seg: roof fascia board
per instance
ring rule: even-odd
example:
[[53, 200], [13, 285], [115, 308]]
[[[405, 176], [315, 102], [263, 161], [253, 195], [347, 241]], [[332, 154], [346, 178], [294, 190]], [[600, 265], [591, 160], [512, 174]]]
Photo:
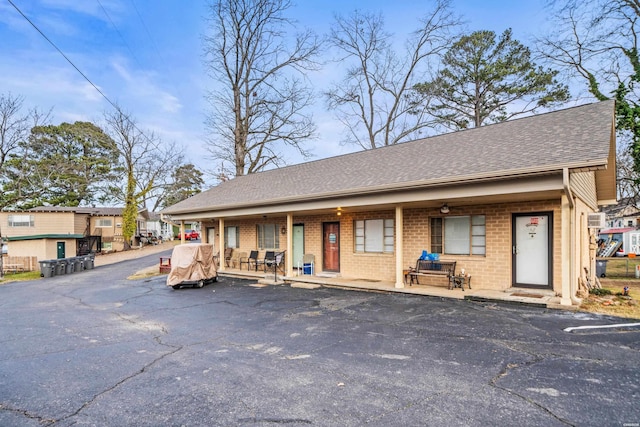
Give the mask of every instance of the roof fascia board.
[[397, 191], [389, 193], [376, 193], [364, 195], [345, 196], [328, 199], [301, 201], [294, 203], [279, 204], [221, 209], [215, 209], [190, 213], [171, 214], [171, 220], [200, 220], [214, 217], [218, 218], [278, 214], [285, 212], [297, 212], [317, 210], [329, 210], [341, 207], [376, 206], [417, 202], [443, 202], [447, 200], [459, 198], [478, 198], [486, 196], [494, 196], [519, 193], [536, 193], [548, 191], [557, 191], [563, 189], [562, 173], [538, 177], [531, 177], [507, 181], [496, 181], [489, 183], [461, 183], [454, 185], [429, 188], [410, 189], [405, 191]]

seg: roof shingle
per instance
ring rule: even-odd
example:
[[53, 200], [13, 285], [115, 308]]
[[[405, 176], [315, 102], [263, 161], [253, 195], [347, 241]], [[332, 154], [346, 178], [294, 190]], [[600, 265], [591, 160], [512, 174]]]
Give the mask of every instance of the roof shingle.
[[297, 198], [309, 200], [331, 194], [367, 192], [378, 188], [396, 185], [424, 185], [437, 182], [455, 182], [465, 178], [506, 176], [518, 173], [553, 170], [569, 167], [605, 166], [607, 161], [614, 116], [614, 101], [604, 101], [472, 129], [427, 138], [381, 148], [313, 161], [235, 178], [165, 209], [163, 213], [188, 213], [214, 207], [258, 205]]

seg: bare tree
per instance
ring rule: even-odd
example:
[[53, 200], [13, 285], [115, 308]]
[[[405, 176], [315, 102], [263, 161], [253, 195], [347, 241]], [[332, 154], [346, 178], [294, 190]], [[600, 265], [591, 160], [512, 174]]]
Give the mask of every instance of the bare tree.
[[123, 188], [111, 188], [117, 199], [124, 201], [123, 221], [122, 228], [126, 248], [128, 248], [136, 231], [136, 220], [139, 209], [144, 206], [144, 201], [148, 194], [154, 187], [157, 176], [153, 171], [149, 169], [149, 165], [156, 167], [162, 166], [158, 161], [159, 157], [166, 158], [162, 150], [160, 141], [153, 133], [145, 134], [137, 126], [135, 122], [129, 115], [118, 108], [112, 112], [104, 113], [108, 131], [115, 143], [120, 155], [120, 167], [124, 175]]
[[288, 37], [286, 29], [294, 29], [294, 22], [286, 17], [285, 12], [292, 6], [288, 0], [216, 0], [210, 6], [212, 35], [205, 37], [205, 53], [211, 77], [220, 84], [207, 97], [214, 111], [206, 122], [214, 134], [209, 143], [209, 150], [216, 160], [229, 162], [236, 169], [228, 172], [237, 176], [257, 172], [271, 166], [278, 166], [284, 162], [280, 150], [286, 147], [293, 147], [304, 156], [308, 154], [301, 143], [314, 135], [315, 129], [310, 115], [304, 111], [312, 103], [312, 93], [304, 83], [304, 72], [318, 67], [315, 60], [320, 48], [319, 40], [309, 31], [302, 32], [293, 38]]
[[329, 108], [336, 111], [336, 117], [347, 127], [344, 142], [356, 144], [366, 149], [395, 144], [418, 134], [420, 130], [432, 126], [433, 122], [427, 119], [428, 97], [411, 90], [419, 77], [424, 79], [424, 74], [429, 68], [429, 61], [437, 57], [450, 46], [453, 37], [452, 32], [460, 24], [450, 11], [449, 0], [438, 0], [433, 8], [420, 22], [420, 27], [406, 40], [404, 56], [399, 56], [391, 34], [385, 32], [383, 16], [357, 11], [346, 17], [336, 15], [330, 38], [331, 43], [343, 53], [338, 59], [343, 63], [350, 64], [342, 81], [325, 93]]
[[[16, 176], [15, 168], [10, 167], [10, 163], [27, 156], [28, 146], [28, 137], [31, 128], [46, 124], [50, 121], [51, 110], [44, 112], [35, 108], [23, 113], [24, 97], [0, 94], [0, 185], [3, 189], [0, 193], [0, 209], [10, 206], [16, 208], [21, 202], [20, 184], [15, 181], [22, 176]], [[11, 188], [7, 188], [8, 184]]]
[[581, 0], [561, 0], [549, 2], [555, 7], [556, 32], [538, 40], [538, 52], [552, 63], [562, 68], [568, 78], [577, 78], [582, 80], [591, 97], [599, 100], [616, 99], [616, 111], [617, 129], [620, 135], [626, 134], [633, 140], [628, 145], [630, 154], [633, 159], [635, 177], [640, 176], [640, 89], [640, 59], [637, 24], [640, 17], [640, 2], [636, 0]]
[[8, 95], [0, 94], [0, 170], [1, 172], [9, 154], [18, 148], [20, 142], [26, 140], [30, 128], [28, 114], [22, 114], [24, 98], [19, 96], [13, 96], [9, 93]]

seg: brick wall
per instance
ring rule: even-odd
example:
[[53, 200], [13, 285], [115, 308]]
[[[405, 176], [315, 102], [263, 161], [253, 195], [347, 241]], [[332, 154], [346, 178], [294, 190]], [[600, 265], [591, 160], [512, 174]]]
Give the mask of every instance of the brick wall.
[[[506, 289], [512, 286], [512, 213], [553, 212], [553, 275], [554, 289], [559, 291], [561, 287], [561, 223], [560, 200], [489, 205], [478, 205], [466, 207], [454, 207], [448, 216], [469, 215], [485, 215], [486, 225], [486, 255], [441, 255], [441, 260], [457, 260], [457, 271], [463, 268], [472, 275], [472, 286], [488, 289]], [[304, 215], [294, 216], [293, 224], [304, 224], [304, 252], [315, 255], [316, 263], [316, 273], [322, 272], [322, 228], [324, 222], [340, 222], [340, 274], [344, 277], [371, 280], [395, 281], [395, 253], [354, 253], [353, 226], [355, 220], [380, 219], [395, 219], [395, 210], [382, 210], [351, 213], [345, 212], [339, 217], [333, 213], [322, 215]], [[403, 210], [404, 223], [403, 266], [413, 266], [423, 250], [430, 250], [430, 218], [435, 217], [443, 217], [438, 208], [415, 208]], [[240, 247], [238, 251], [249, 252], [257, 248], [256, 224], [277, 224], [278, 230], [286, 226], [286, 216], [255, 220], [225, 220], [225, 226], [240, 226]], [[448, 282], [441, 278], [421, 279], [421, 283], [446, 286]], [[279, 234], [281, 250], [286, 249], [286, 235]], [[264, 251], [260, 251], [260, 257], [264, 256]]]

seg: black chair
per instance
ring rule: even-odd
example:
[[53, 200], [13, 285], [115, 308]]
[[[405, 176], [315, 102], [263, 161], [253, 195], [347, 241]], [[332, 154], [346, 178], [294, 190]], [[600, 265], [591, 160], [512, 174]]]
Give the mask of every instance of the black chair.
[[240, 270], [242, 270], [242, 266], [243, 264], [247, 264], [247, 269], [248, 271], [251, 267], [251, 263], [255, 266], [256, 272], [257, 270], [258, 258], [258, 251], [252, 250], [250, 253], [249, 257], [244, 258], [240, 258], [239, 262]]
[[[275, 259], [275, 251], [266, 251], [265, 254], [264, 259], [260, 260], [256, 262], [261, 265], [265, 272], [266, 272], [266, 267], [268, 263], [272, 263]], [[256, 265], [256, 269], [257, 271], [257, 267]]]
[[272, 259], [267, 260], [265, 256], [265, 273], [269, 269], [273, 269], [275, 275], [277, 268], [284, 274], [284, 262], [285, 250], [274, 255]]

